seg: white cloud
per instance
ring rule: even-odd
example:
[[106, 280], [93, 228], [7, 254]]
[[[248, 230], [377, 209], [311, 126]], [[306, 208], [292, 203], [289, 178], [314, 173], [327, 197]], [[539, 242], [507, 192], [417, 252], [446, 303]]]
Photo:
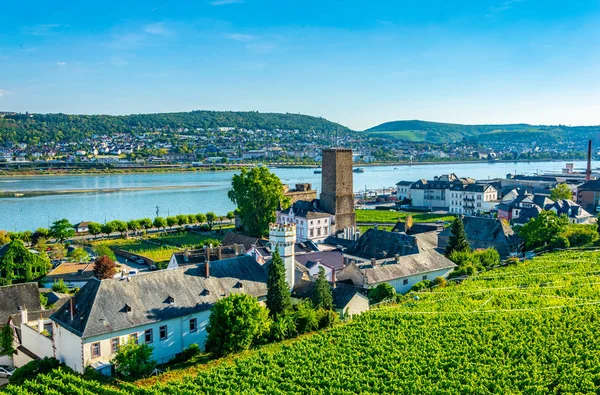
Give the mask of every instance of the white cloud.
[[254, 36], [245, 34], [234, 33], [226, 36], [227, 38], [232, 40], [241, 42], [246, 43], [253, 41], [255, 38]]
[[66, 66], [67, 64], [67, 63], [63, 61], [59, 61], [58, 60], [57, 65], [62, 66]]
[[[527, 0], [507, 0], [500, 4], [501, 5], [495, 7], [491, 7], [490, 9], [493, 13], [497, 13], [505, 11], [511, 8], [514, 4], [522, 2]], [[486, 13], [486, 17], [490, 17], [491, 15]]]
[[1, 97], [9, 93], [7, 90], [0, 89], [0, 97]]
[[219, 6], [233, 4], [237, 4], [245, 2], [242, 0], [214, 0], [209, 3], [214, 6]]
[[172, 32], [164, 26], [164, 23], [160, 22], [162, 23], [157, 23], [146, 25], [144, 29], [144, 32], [149, 34], [162, 36], [167, 35], [168, 35]]

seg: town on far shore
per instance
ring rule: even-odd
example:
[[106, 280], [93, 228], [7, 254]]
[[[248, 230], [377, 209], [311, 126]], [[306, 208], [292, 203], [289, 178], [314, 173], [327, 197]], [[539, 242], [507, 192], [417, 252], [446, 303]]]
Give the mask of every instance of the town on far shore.
[[[597, 245], [596, 221], [600, 205], [600, 179], [591, 168], [591, 140], [586, 172], [579, 172], [568, 162], [561, 172], [530, 176], [507, 174], [505, 178], [477, 180], [466, 174], [441, 174], [432, 179], [398, 180], [395, 190], [354, 194], [353, 174], [357, 156], [350, 148], [325, 148], [320, 151], [322, 188], [319, 195], [308, 182], [287, 187], [263, 165], [235, 174], [229, 198], [239, 207], [235, 212], [193, 214], [125, 221], [115, 220], [106, 223], [57, 221], [48, 229], [0, 233], [0, 264], [1, 364], [9, 377], [15, 369], [50, 357], [79, 374], [94, 372], [107, 376], [134, 374], [123, 369], [123, 349], [142, 350], [152, 371], [137, 372], [142, 376], [166, 369], [206, 350], [216, 356], [330, 327], [385, 304], [395, 303], [406, 294], [460, 282], [478, 272], [520, 261], [550, 250]], [[231, 328], [220, 327], [221, 314], [243, 314], [242, 310], [224, 311], [225, 300], [246, 305], [254, 319], [265, 319], [258, 324], [281, 328], [281, 332], [253, 333], [243, 346], [232, 341]], [[268, 188], [256, 188], [256, 179]], [[306, 323], [307, 314], [315, 319]]]

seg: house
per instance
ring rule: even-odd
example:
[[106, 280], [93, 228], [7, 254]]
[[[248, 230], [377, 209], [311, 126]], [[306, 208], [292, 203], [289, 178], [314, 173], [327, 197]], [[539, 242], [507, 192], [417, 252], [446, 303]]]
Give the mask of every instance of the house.
[[344, 256], [340, 250], [329, 250], [327, 251], [321, 251], [295, 255], [295, 260], [303, 266], [307, 268], [310, 276], [317, 276], [319, 272], [319, 268], [323, 267], [327, 280], [334, 283], [336, 278], [336, 273], [343, 269], [345, 267], [344, 262]]
[[474, 215], [493, 210], [497, 204], [498, 192], [496, 188], [489, 184], [462, 184], [456, 183], [451, 185], [447, 193], [449, 212], [456, 214]]
[[83, 221], [74, 225], [75, 231], [77, 233], [85, 233], [89, 232], [89, 227], [90, 221]]
[[599, 212], [598, 208], [600, 208], [600, 180], [590, 180], [581, 185], [577, 189], [577, 202], [582, 208], [588, 212]]
[[558, 216], [565, 215], [568, 217], [570, 223], [575, 224], [584, 224], [589, 223], [593, 216], [579, 205], [571, 200], [564, 199], [556, 202], [547, 208], [549, 210], [555, 212]]
[[100, 280], [94, 278], [77, 293], [70, 303], [64, 305], [50, 317], [54, 324], [53, 340], [56, 348], [56, 358], [81, 374], [88, 365], [104, 373], [110, 370], [110, 361], [120, 346], [128, 341], [151, 344], [153, 348], [153, 358], [163, 364], [194, 343], [203, 346], [211, 307], [216, 301], [233, 293], [247, 293], [262, 301], [266, 295], [266, 271], [248, 254], [234, 258], [168, 270], [143, 273], [131, 277]]
[[373, 288], [384, 282], [390, 284], [400, 293], [408, 292], [413, 285], [424, 280], [432, 280], [437, 277], [446, 277], [456, 266], [453, 262], [438, 252], [435, 247], [420, 240], [416, 236], [395, 232], [391, 232], [375, 229], [370, 229], [344, 251], [347, 266], [337, 274], [337, 281], [365, 288]]
[[335, 216], [325, 211], [320, 208], [318, 198], [309, 202], [301, 200], [295, 202], [289, 208], [277, 212], [277, 221], [280, 223], [295, 223], [297, 230], [297, 241], [312, 241], [317, 243], [322, 242], [332, 233]]
[[[334, 309], [344, 317], [351, 317], [362, 313], [369, 310], [370, 306], [368, 297], [365, 295], [367, 290], [350, 285], [338, 283], [330, 283], [332, 293]], [[292, 292], [292, 296], [297, 299], [311, 299], [315, 290], [315, 281], [302, 280], [296, 284]]]
[[[464, 217], [463, 224], [467, 239], [472, 249], [482, 249], [495, 248], [502, 257], [506, 257], [517, 254], [522, 250], [522, 241], [505, 221], [499, 219], [479, 217]], [[438, 235], [438, 244], [440, 248], [445, 248], [451, 235], [451, 228], [447, 228]]]
[[233, 258], [246, 253], [244, 246], [241, 244], [236, 244], [232, 245], [221, 245], [214, 247], [207, 247], [195, 250], [189, 250], [173, 253], [166, 269], [172, 269], [183, 266], [194, 265], [206, 262], [209, 262]]
[[408, 232], [406, 228], [406, 222], [398, 221], [391, 231], [393, 232], [409, 233], [413, 235], [422, 233], [435, 232], [439, 232], [443, 231], [444, 227], [444, 223], [414, 223], [410, 228]]
[[0, 247], [0, 284], [5, 285], [9, 285], [15, 282], [31, 281], [45, 275], [47, 271], [51, 266], [47, 258], [40, 256], [37, 251], [26, 248], [21, 241], [15, 240]]
[[91, 280], [94, 275], [93, 271], [94, 263], [63, 262], [51, 271], [43, 278], [39, 281], [45, 288], [51, 288], [54, 283], [61, 280], [70, 288], [81, 288]]
[[411, 185], [414, 183], [411, 181], [401, 181], [397, 183], [396, 182], [397, 192], [397, 199], [400, 201], [411, 198]]

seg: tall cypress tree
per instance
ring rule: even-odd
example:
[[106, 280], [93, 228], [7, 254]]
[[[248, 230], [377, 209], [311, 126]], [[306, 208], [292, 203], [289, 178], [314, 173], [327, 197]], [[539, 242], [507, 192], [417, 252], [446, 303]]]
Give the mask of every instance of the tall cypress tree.
[[268, 270], [267, 289], [267, 296], [266, 303], [270, 316], [274, 317], [282, 313], [291, 307], [291, 299], [289, 287], [286, 278], [285, 265], [278, 251], [275, 250]]
[[316, 307], [321, 307], [327, 310], [331, 310], [333, 307], [333, 300], [331, 288], [327, 279], [325, 276], [325, 271], [323, 267], [320, 266], [317, 280], [315, 285], [313, 297], [313, 302]]
[[463, 252], [466, 251], [470, 251], [470, 246], [466, 236], [463, 223], [461, 217], [456, 217], [452, 225], [451, 230], [451, 235], [449, 238], [448, 243], [445, 250], [445, 255], [449, 256], [455, 251]]

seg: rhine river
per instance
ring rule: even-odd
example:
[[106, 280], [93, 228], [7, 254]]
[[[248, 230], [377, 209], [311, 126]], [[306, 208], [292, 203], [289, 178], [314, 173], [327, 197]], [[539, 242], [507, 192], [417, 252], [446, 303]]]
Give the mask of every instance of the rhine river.
[[[57, 194], [50, 193], [43, 196], [0, 198], [0, 228], [11, 231], [34, 230], [39, 227], [47, 227], [57, 219], [66, 218], [71, 222], [90, 221], [103, 222], [116, 219], [127, 220], [156, 216], [157, 208], [160, 216], [213, 211], [220, 215], [233, 210], [234, 206], [227, 196], [234, 171], [215, 172], [155, 173], [67, 176], [11, 177], [0, 178], [0, 191], [41, 191], [86, 190], [81, 193]], [[504, 177], [509, 173], [527, 174], [531, 175], [537, 172], [558, 172], [564, 167], [565, 162], [512, 162], [383, 166], [365, 167], [365, 173], [354, 173], [354, 191], [390, 187], [402, 180], [430, 179], [435, 176], [454, 172], [460, 177], [471, 177], [477, 179]], [[283, 183], [293, 186], [296, 182], [309, 182], [320, 192], [321, 176], [309, 168], [276, 168], [271, 170], [280, 177]], [[575, 169], [584, 169], [585, 162], [576, 160]], [[600, 162], [593, 162], [593, 167], [597, 168]], [[113, 189], [108, 193], [101, 189]]]

